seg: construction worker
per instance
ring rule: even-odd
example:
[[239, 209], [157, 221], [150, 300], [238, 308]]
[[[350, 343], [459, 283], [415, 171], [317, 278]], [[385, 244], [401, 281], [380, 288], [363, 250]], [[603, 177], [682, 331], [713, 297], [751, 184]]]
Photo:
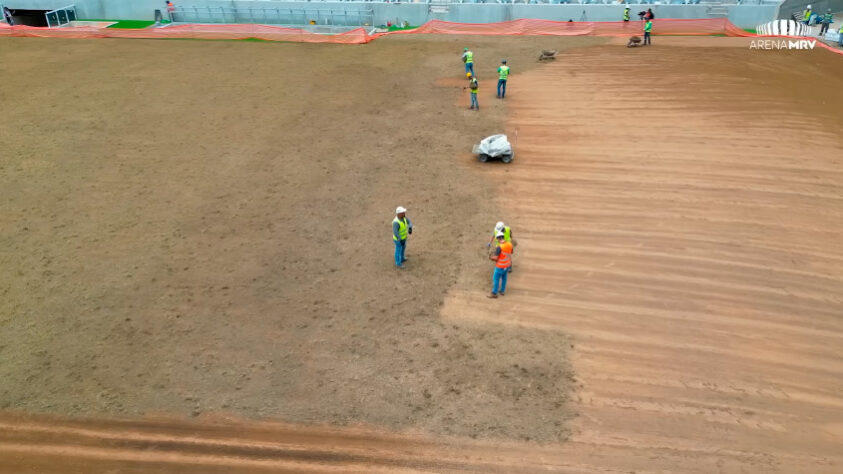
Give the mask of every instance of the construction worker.
[[625, 22], [629, 22], [630, 20], [630, 7], [627, 5], [624, 10], [623, 15], [623, 21]]
[[497, 298], [499, 293], [501, 296], [505, 295], [505, 291], [507, 282], [508, 271], [512, 263], [512, 242], [505, 242], [505, 236], [503, 232], [498, 232], [496, 236], [498, 244], [494, 255], [490, 255], [489, 259], [495, 261], [495, 269], [493, 275], [493, 285], [491, 294], [487, 297], [492, 298]]
[[503, 232], [505, 237], [505, 241], [510, 242], [512, 241], [511, 237], [512, 233], [510, 227], [505, 225], [502, 221], [496, 222], [496, 224], [489, 241], [486, 247], [490, 247], [493, 242], [495, 242], [497, 246], [496, 238], [497, 234]]
[[170, 22], [174, 22], [175, 20], [174, 19], [175, 7], [172, 1], [167, 0], [166, 2], [166, 6]]
[[475, 110], [479, 110], [479, 105], [477, 97], [478, 89], [478, 83], [477, 78], [468, 73], [469, 85], [467, 86], [470, 90], [470, 96], [471, 102], [470, 109]]
[[[490, 248], [493, 241], [497, 248], [496, 234], [503, 231], [505, 241], [512, 243], [513, 247], [513, 253], [516, 246], [517, 246], [517, 242], [512, 239], [512, 232], [510, 227], [505, 225], [503, 221], [499, 221], [495, 226], [489, 241], [486, 246]], [[507, 271], [511, 274], [513, 266], [511, 264]]]
[[803, 22], [805, 25], [809, 25], [811, 16], [812, 16], [812, 6], [808, 4], [806, 10], [804, 10], [803, 15]]
[[842, 24], [838, 32], [838, 42], [839, 46], [843, 47], [843, 26]]
[[412, 223], [406, 216], [406, 209], [400, 206], [396, 208], [396, 216], [392, 223], [392, 231], [395, 248], [395, 263], [398, 268], [403, 268], [403, 263], [408, 260], [405, 255], [407, 238], [409, 234], [412, 234]]
[[501, 65], [497, 70], [499, 77], [497, 88], [497, 97], [503, 99], [505, 96], [506, 89], [506, 85], [510, 71], [510, 69], [507, 65], [506, 59], [501, 60]]
[[473, 52], [466, 47], [462, 56], [462, 60], [465, 64], [465, 71], [468, 75], [469, 72], [474, 77], [473, 60]]
[[650, 45], [651, 43], [651, 38], [650, 40], [653, 23], [651, 19], [647, 19], [645, 23], [644, 30], [644, 40], [643, 45]]
[[822, 18], [822, 22], [821, 29], [819, 35], [821, 38], [828, 30], [829, 26], [833, 21], [833, 16], [830, 9], [828, 9], [826, 14]]

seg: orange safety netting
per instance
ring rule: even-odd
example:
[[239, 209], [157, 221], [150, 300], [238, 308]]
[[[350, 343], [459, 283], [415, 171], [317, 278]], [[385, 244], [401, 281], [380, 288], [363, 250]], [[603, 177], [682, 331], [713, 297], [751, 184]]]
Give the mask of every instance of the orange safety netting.
[[88, 26], [52, 28], [0, 25], [0, 36], [79, 38], [125, 38], [148, 39], [219, 39], [234, 40], [251, 38], [272, 41], [360, 44], [369, 42], [372, 38], [362, 27], [339, 34], [318, 34], [301, 29], [255, 24], [185, 24], [158, 28], [133, 29], [103, 28]]
[[[302, 29], [253, 24], [185, 24], [156, 28], [136, 29], [102, 28], [90, 26], [51, 28], [0, 25], [0, 36], [33, 37], [88, 38], [189, 39], [258, 39], [270, 41], [353, 44], [364, 44], [382, 36], [400, 34], [494, 35], [557, 36], [622, 36], [643, 35], [643, 25], [641, 21], [620, 22], [565, 22], [535, 19], [522, 19], [506, 22], [480, 24], [456, 23], [433, 19], [417, 29], [369, 34], [365, 29], [360, 28], [337, 34], [321, 34]], [[760, 37], [739, 28], [725, 18], [704, 19], [662, 19], [654, 21], [653, 35], [674, 35], [689, 36], [712, 35]], [[843, 52], [818, 41], [817, 45], [839, 54]]]
[[[536, 19], [521, 19], [507, 22], [482, 24], [454, 23], [438, 20], [431, 20], [415, 30], [396, 31], [389, 34], [419, 33], [473, 35], [523, 35], [580, 36], [584, 35], [601, 36], [627, 36], [643, 34], [643, 21], [615, 22], [565, 22]], [[653, 21], [653, 35], [711, 35], [746, 36], [751, 35], [724, 18], [712, 18], [710, 19], [662, 19]]]

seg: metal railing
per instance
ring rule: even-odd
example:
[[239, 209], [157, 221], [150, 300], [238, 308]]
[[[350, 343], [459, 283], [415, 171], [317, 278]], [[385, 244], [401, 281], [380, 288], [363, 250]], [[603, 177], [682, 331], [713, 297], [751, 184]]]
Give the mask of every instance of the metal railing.
[[317, 7], [293, 8], [236, 8], [214, 7], [176, 7], [172, 15], [173, 22], [192, 23], [250, 23], [274, 25], [305, 25], [310, 24], [336, 26], [372, 26], [374, 15], [372, 10], [368, 8], [354, 9], [321, 8]]
[[63, 26], [77, 19], [76, 9], [76, 5], [70, 5], [65, 7], [46, 12], [45, 15], [48, 27], [50, 28]]

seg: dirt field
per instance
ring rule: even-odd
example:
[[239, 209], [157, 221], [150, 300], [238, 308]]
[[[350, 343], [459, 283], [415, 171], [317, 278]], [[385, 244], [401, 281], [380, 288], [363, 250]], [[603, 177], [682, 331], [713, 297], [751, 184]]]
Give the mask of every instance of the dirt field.
[[[1, 129], [16, 132], [4, 135], [0, 181], [8, 199], [3, 201], [3, 293], [0, 345], [0, 408], [28, 412], [135, 415], [224, 413], [308, 423], [361, 423], [471, 436], [564, 439], [569, 393], [568, 339], [562, 334], [483, 323], [442, 323], [438, 313], [445, 294], [464, 265], [484, 285], [490, 265], [478, 248], [498, 217], [490, 184], [472, 175], [476, 166], [464, 152], [478, 139], [502, 129], [503, 104], [493, 102], [490, 78], [505, 52], [515, 65], [531, 60], [541, 40], [473, 41], [483, 88], [483, 115], [468, 110], [460, 57], [464, 40], [402, 38], [360, 47], [232, 42], [5, 40]], [[391, 223], [396, 205], [408, 206], [416, 230], [409, 246], [410, 267], [403, 273], [392, 267]], [[599, 40], [578, 40], [571, 47]]]
[[[361, 47], [195, 42], [9, 40], [2, 64], [19, 64], [18, 75], [3, 74], [1, 129], [23, 131], [4, 141], [0, 178], [9, 198], [2, 204], [4, 288], [0, 342], [3, 472], [232, 472], [750, 472], [839, 472], [843, 439], [843, 247], [843, 195], [838, 112], [843, 106], [843, 62], [826, 51], [752, 51], [734, 39], [656, 39], [653, 49], [631, 50], [589, 39], [470, 39], [479, 57], [510, 58], [515, 73], [508, 89], [508, 111], [492, 97], [492, 74], [481, 74], [481, 114], [470, 113], [453, 66], [465, 39], [392, 38]], [[506, 298], [487, 301], [489, 264], [481, 259], [489, 226], [501, 217], [513, 225], [520, 246]], [[514, 165], [480, 166], [465, 151], [472, 139], [502, 129], [520, 133]], [[405, 273], [392, 269], [388, 226], [393, 207], [405, 202], [416, 227]], [[20, 414], [33, 412], [79, 415], [119, 414], [131, 421], [63, 422]], [[522, 74], [537, 48], [572, 47], [555, 63]], [[296, 425], [211, 420], [220, 415], [283, 419]], [[139, 421], [137, 414], [201, 415], [198, 420]], [[308, 423], [369, 427], [306, 427]]]

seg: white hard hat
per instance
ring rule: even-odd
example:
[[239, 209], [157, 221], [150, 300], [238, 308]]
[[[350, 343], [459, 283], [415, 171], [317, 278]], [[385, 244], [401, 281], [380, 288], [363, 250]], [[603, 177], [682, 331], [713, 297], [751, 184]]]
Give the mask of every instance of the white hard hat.
[[500, 221], [498, 222], [497, 222], [495, 226], [495, 230], [500, 231], [502, 231], [505, 226], [504, 222]]
[[809, 5], [807, 5], [807, 9], [810, 9], [808, 10], [812, 9], [812, 7], [809, 3]]
[[396, 214], [405, 213], [406, 211], [407, 210], [403, 207], [399, 206], [396, 209]]
[[497, 232], [495, 237], [497, 238], [504, 237], [505, 237], [505, 234], [502, 232]]

